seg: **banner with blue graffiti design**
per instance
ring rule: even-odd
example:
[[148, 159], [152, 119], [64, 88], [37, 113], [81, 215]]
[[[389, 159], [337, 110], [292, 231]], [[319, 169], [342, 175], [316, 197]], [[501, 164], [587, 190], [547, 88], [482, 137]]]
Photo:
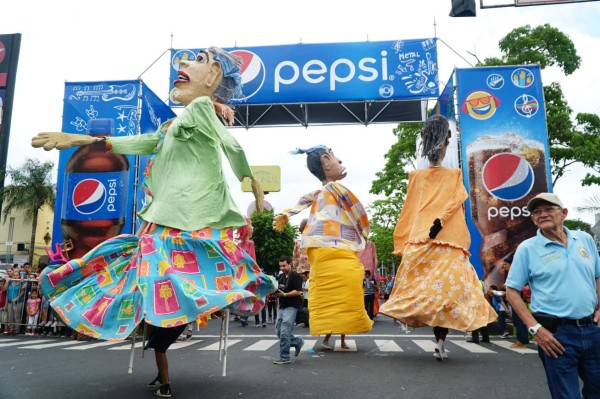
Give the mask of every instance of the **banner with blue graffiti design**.
[[[350, 43], [302, 44], [225, 49], [242, 58], [243, 63], [241, 71], [244, 97], [235, 99], [233, 103], [256, 104], [278, 104], [378, 100], [413, 99], [437, 97], [439, 93], [438, 80], [437, 39], [422, 39]], [[172, 49], [171, 54], [170, 79], [170, 106], [181, 106], [176, 97], [177, 91], [173, 84], [177, 78], [180, 63], [195, 59], [200, 49]]]

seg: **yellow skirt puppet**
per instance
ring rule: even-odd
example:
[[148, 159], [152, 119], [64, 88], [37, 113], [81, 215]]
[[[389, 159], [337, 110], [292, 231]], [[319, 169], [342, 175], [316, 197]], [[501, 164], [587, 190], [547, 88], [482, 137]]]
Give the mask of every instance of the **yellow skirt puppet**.
[[369, 319], [364, 306], [362, 283], [364, 276], [364, 268], [357, 256], [356, 252], [334, 248], [308, 248], [307, 252], [309, 261], [311, 265], [309, 280], [308, 302], [310, 319], [310, 335], [341, 334], [348, 334], [365, 333], [372, 329], [373, 321]]

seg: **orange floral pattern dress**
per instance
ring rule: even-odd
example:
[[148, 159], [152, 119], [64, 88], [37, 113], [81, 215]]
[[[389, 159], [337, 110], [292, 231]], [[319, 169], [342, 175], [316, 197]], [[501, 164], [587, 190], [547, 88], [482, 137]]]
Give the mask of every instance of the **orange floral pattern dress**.
[[[462, 205], [468, 196], [462, 181], [461, 170], [442, 167], [431, 167], [424, 170], [410, 172], [406, 199], [394, 233], [394, 253], [402, 255], [402, 261], [396, 274], [395, 283], [389, 299], [380, 308], [380, 313], [399, 320], [413, 327], [429, 326], [450, 328], [463, 331], [473, 331], [496, 320], [497, 315], [483, 295], [477, 274], [468, 259], [470, 255], [467, 249], [471, 243], [464, 216]], [[429, 239], [429, 230], [436, 218], [440, 218], [443, 228], [435, 239]]]

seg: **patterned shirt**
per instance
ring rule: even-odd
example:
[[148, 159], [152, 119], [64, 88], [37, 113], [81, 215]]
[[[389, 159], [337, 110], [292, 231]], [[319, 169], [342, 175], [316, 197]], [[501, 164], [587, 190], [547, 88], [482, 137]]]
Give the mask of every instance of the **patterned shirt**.
[[289, 217], [296, 214], [309, 207], [311, 208], [306, 227], [303, 232], [301, 243], [301, 248], [312, 248], [330, 247], [359, 252], [363, 250], [370, 230], [368, 217], [363, 206], [353, 193], [342, 185], [336, 182], [329, 182], [321, 189], [304, 195], [292, 209], [286, 209], [281, 213]]

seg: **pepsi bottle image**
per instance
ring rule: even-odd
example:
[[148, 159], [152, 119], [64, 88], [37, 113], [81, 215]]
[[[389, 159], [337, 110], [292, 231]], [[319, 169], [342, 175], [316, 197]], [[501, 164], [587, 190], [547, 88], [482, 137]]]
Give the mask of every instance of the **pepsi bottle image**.
[[[72, 239], [73, 249], [68, 253], [70, 259], [79, 258], [99, 244], [107, 239], [120, 234], [125, 223], [129, 174], [129, 162], [125, 155], [107, 153], [104, 140], [78, 148], [68, 160], [65, 170], [65, 178], [61, 216], [61, 228], [64, 240]], [[100, 137], [112, 135], [115, 122], [111, 119], [93, 119], [88, 122], [87, 134]]]
[[535, 235], [537, 229], [531, 220], [527, 205], [528, 201], [539, 193], [548, 191], [545, 148], [542, 142], [525, 138], [513, 133], [506, 133], [498, 136], [483, 135], [467, 146], [468, 172], [472, 219], [482, 237], [482, 242], [479, 253], [484, 270], [488, 275], [487, 280], [492, 284], [503, 284], [505, 276], [502, 271], [503, 261], [511, 256], [522, 241]]

